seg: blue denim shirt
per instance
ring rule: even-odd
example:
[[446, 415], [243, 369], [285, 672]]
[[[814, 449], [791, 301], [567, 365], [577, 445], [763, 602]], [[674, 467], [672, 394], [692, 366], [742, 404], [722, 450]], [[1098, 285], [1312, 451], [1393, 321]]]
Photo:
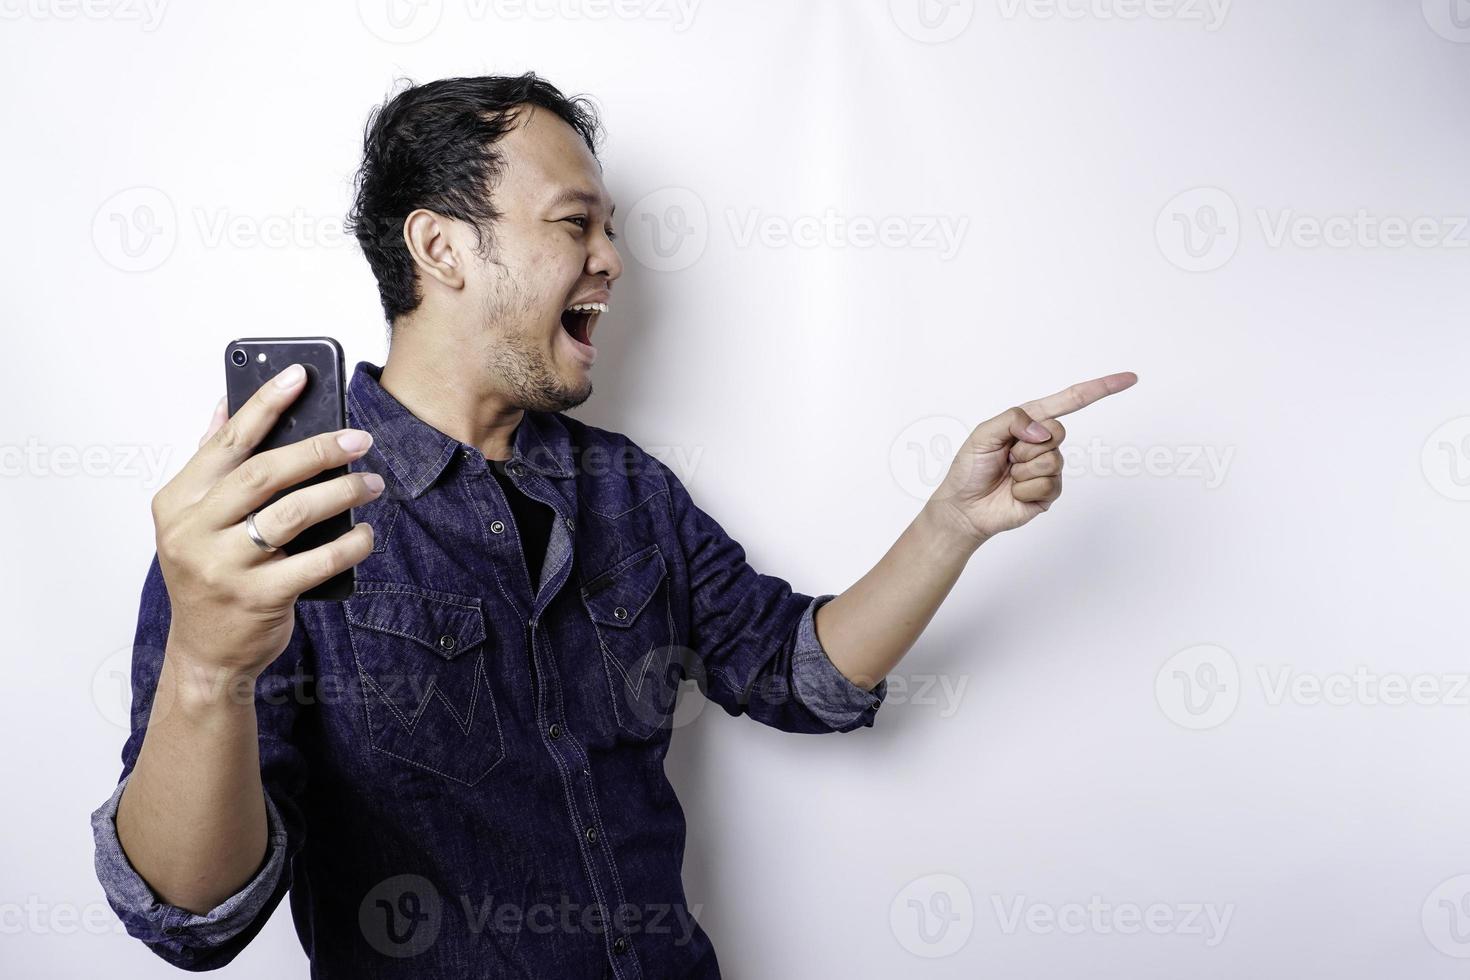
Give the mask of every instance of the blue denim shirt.
[[347, 601], [301, 601], [289, 647], [258, 679], [255, 694], [270, 843], [262, 867], [239, 892], [202, 916], [160, 901], [129, 863], [117, 840], [115, 810], [144, 735], [169, 628], [170, 603], [155, 555], [144, 584], [132, 666], [132, 727], [116, 792], [92, 814], [98, 877], [128, 931], [173, 965], [200, 971], [227, 964], [254, 936], [289, 889], [294, 921], [316, 977], [718, 977], [714, 950], [686, 904], [681, 878], [686, 823], [664, 771], [680, 680], [688, 678], [723, 709], [790, 732], [821, 733], [871, 726], [887, 682], [865, 691], [836, 671], [814, 635], [813, 613], [833, 595], [809, 596], [748, 565], [742, 547], [697, 506], [669, 468], [624, 437], [556, 413], [524, 412], [506, 468], [517, 487], [556, 512], [539, 584], [530, 582], [510, 508], [483, 455], [416, 418], [379, 385], [380, 367], [362, 361], [348, 386], [349, 424], [371, 431], [376, 442], [352, 468], [381, 473], [387, 486], [379, 498], [354, 513], [375, 528], [375, 548], [357, 568], [357, 592]]

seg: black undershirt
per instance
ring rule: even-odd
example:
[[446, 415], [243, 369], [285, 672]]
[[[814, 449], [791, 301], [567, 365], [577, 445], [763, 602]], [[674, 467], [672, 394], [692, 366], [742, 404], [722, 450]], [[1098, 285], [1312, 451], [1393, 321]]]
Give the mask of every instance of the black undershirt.
[[504, 472], [506, 461], [487, 459], [489, 467], [501, 486], [513, 515], [515, 525], [519, 533], [533, 595], [537, 592], [544, 558], [547, 550], [554, 513], [548, 506], [524, 494], [516, 488], [508, 475]]

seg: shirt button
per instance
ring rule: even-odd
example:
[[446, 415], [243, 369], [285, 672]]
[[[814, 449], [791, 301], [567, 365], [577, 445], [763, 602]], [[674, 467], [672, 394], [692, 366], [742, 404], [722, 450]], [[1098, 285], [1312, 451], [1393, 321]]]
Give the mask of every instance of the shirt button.
[[549, 736], [554, 740], [559, 738], [561, 736], [562, 732], [561, 726], [557, 723], [552, 723], [549, 727], [548, 732]]
[[490, 524], [490, 529], [493, 534], [501, 534], [505, 529], [505, 523], [497, 519]]
[[596, 844], [598, 838], [598, 833], [595, 827], [588, 827], [585, 833], [586, 840], [590, 843]]
[[514, 476], [520, 476], [523, 472], [523, 467], [518, 462], [512, 462], [506, 467], [509, 473]]
[[615, 953], [622, 954], [626, 952], [628, 947], [628, 942], [625, 937], [619, 936], [613, 941], [613, 949]]
[[439, 647], [446, 652], [454, 650], [457, 645], [457, 640], [455, 636], [445, 634], [441, 636], [438, 641]]
[[622, 606], [617, 606], [613, 612], [614, 618], [620, 621], [626, 620], [628, 617], [628, 612], [626, 608]]

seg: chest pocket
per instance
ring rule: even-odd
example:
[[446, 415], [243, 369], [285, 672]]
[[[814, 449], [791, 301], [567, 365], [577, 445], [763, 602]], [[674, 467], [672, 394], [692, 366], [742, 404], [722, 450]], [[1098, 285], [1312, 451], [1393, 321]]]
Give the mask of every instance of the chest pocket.
[[613, 711], [620, 729], [638, 739], [648, 739], [668, 725], [678, 687], [680, 663], [676, 651], [667, 567], [656, 543], [631, 555], [591, 579], [581, 590], [583, 601], [596, 628]]
[[369, 737], [375, 750], [464, 784], [475, 785], [504, 758], [504, 743], [484, 659], [493, 654], [494, 638], [487, 634], [480, 599], [400, 584], [358, 581], [355, 594], [344, 603], [351, 641], [363, 688]]

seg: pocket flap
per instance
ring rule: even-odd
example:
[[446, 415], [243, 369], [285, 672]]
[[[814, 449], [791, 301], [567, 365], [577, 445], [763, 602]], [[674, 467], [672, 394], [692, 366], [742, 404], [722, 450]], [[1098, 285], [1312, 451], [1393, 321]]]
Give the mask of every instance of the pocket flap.
[[359, 581], [353, 596], [345, 603], [347, 619], [352, 625], [412, 640], [445, 659], [452, 659], [481, 644], [486, 636], [479, 598], [416, 588], [405, 585]]
[[666, 575], [666, 566], [658, 546], [654, 544], [624, 559], [595, 578], [582, 588], [583, 599], [593, 620], [599, 624], [619, 628], [631, 627]]

